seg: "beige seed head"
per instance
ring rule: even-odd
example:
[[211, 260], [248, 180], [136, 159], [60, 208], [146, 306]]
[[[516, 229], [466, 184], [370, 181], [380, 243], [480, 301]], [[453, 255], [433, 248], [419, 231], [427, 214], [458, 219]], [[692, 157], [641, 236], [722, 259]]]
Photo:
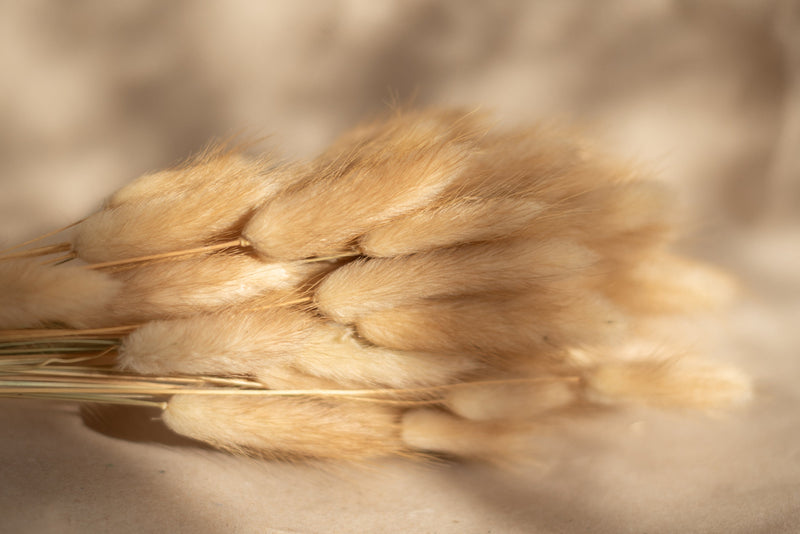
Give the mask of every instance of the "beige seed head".
[[493, 460], [503, 459], [510, 460], [529, 455], [532, 448], [532, 426], [527, 423], [507, 421], [469, 421], [446, 412], [432, 409], [417, 409], [406, 412], [402, 419], [402, 441], [412, 449], [450, 455], [468, 459]]
[[429, 204], [463, 172], [471, 150], [482, 132], [482, 126], [467, 116], [458, 122], [442, 121], [436, 115], [401, 116], [384, 124], [381, 128], [363, 130], [364, 138], [348, 140], [340, 146], [341, 153], [335, 156], [325, 155], [314, 167], [319, 170], [313, 180], [302, 187], [289, 190], [259, 210], [245, 228], [244, 237], [264, 256], [281, 260], [288, 260], [339, 254], [351, 249], [353, 241], [376, 226]]
[[714, 410], [744, 403], [752, 397], [750, 380], [738, 369], [674, 358], [666, 359], [651, 358], [627, 362], [609, 362], [596, 366], [586, 377], [588, 393], [594, 401], [608, 403], [642, 403], [660, 407], [710, 410]]
[[122, 284], [105, 273], [92, 271], [73, 264], [54, 266], [40, 265], [40, 258], [20, 260], [0, 260], [0, 328], [7, 329], [36, 327], [55, 322], [78, 328], [91, 326], [105, 317], [113, 303], [120, 295]]
[[614, 342], [624, 334], [628, 320], [607, 301], [587, 290], [579, 294], [569, 290], [563, 291], [544, 285], [537, 290], [521, 294], [480, 295], [421, 301], [416, 304], [384, 309], [359, 317], [355, 324], [360, 335], [374, 344], [404, 350], [440, 353], [472, 354], [496, 366], [520, 358], [548, 358], [565, 347]]
[[539, 202], [527, 199], [511, 198], [498, 198], [480, 199], [468, 198], [430, 207], [393, 220], [367, 233], [358, 243], [363, 254], [375, 257], [389, 257], [427, 251], [440, 248], [513, 236], [535, 221], [543, 214], [544, 208]]
[[525, 291], [550, 280], [588, 276], [596, 257], [586, 249], [566, 241], [544, 241], [510, 240], [450, 249], [444, 249], [397, 258], [358, 260], [341, 267], [322, 281], [315, 295], [317, 306], [323, 313], [340, 322], [350, 323], [365, 315], [376, 311], [418, 302], [425, 298], [510, 291]]
[[513, 420], [532, 419], [546, 412], [570, 405], [576, 400], [575, 385], [570, 381], [554, 376], [549, 379], [544, 376], [542, 380], [523, 383], [490, 384], [456, 388], [449, 391], [445, 400], [445, 406], [455, 414], [472, 421]]
[[222, 375], [228, 374], [253, 376], [267, 385], [274, 380], [272, 373], [275, 368], [279, 379], [287, 366], [304, 374], [336, 382], [344, 387], [389, 387], [404, 388], [448, 383], [476, 369], [477, 361], [466, 357], [396, 351], [360, 343], [347, 328], [293, 309], [280, 308], [254, 312], [217, 314], [165, 321], [151, 321], [127, 337], [121, 348], [119, 362], [121, 366], [141, 373], [168, 374]]
[[[112, 203], [110, 207], [92, 215], [78, 226], [73, 245], [79, 257], [89, 262], [103, 262], [192, 248], [239, 237], [242, 228], [254, 210], [291, 183], [303, 179], [302, 169], [288, 167], [278, 168], [265, 167], [263, 163], [244, 160], [236, 155], [223, 155], [203, 165], [203, 174], [213, 178], [212, 183], [200, 188], [180, 189], [155, 196], [138, 194], [122, 195], [128, 202]], [[178, 172], [191, 173], [194, 169], [190, 167]]]
[[213, 397], [198, 395], [176, 395], [169, 401], [162, 420], [175, 432], [233, 452], [268, 458], [293, 459], [326, 459], [342, 461], [355, 461], [404, 452], [404, 447], [399, 439], [398, 412], [390, 407], [354, 401], [302, 398], [263, 398], [235, 396]]
[[199, 313], [206, 313], [241, 304], [260, 295], [271, 294], [277, 303], [280, 295], [288, 295], [328, 267], [322, 263], [267, 263], [245, 254], [214, 254], [201, 257], [154, 263], [116, 273], [115, 277], [123, 281], [125, 298], [114, 301], [112, 319], [127, 324], [162, 318], [187, 316]]

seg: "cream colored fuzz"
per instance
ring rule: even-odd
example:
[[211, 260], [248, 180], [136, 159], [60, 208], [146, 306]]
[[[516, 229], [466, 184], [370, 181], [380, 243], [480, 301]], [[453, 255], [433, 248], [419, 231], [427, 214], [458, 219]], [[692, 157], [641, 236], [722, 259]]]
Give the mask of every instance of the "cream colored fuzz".
[[131, 258], [198, 247], [215, 242], [222, 242], [239, 237], [242, 228], [254, 210], [290, 183], [302, 179], [302, 173], [292, 168], [263, 169], [259, 163], [244, 162], [237, 158], [222, 156], [212, 164], [218, 174], [212, 187], [171, 191], [157, 196], [131, 195], [131, 199], [95, 213], [78, 226], [73, 245], [80, 258], [93, 263]]
[[195, 258], [158, 262], [119, 272], [115, 276], [123, 281], [126, 298], [115, 302], [113, 308], [115, 319], [126, 324], [146, 320], [206, 313], [241, 304], [260, 295], [270, 294], [275, 295], [286, 294], [300, 287], [328, 267], [321, 263], [267, 263], [246, 254], [214, 254]]
[[114, 301], [121, 297], [122, 284], [105, 273], [88, 270], [74, 264], [51, 266], [41, 265], [41, 258], [21, 260], [0, 260], [0, 329], [27, 328], [41, 326], [51, 323], [59, 323], [78, 328], [87, 328], [106, 318]]
[[339, 383], [344, 387], [391, 387], [404, 388], [448, 383], [477, 368], [477, 361], [465, 357], [397, 351], [366, 345], [355, 339], [347, 328], [296, 310], [274, 309], [254, 312], [218, 314], [166, 321], [150, 322], [128, 336], [121, 347], [119, 362], [122, 367], [148, 374], [242, 375], [253, 376], [267, 384], [271, 382], [273, 369], [280, 371], [287, 366], [303, 373]]
[[706, 363], [701, 363], [686, 359], [654, 359], [623, 362], [609, 362], [598, 365], [585, 376], [587, 391], [593, 401], [608, 403], [641, 403], [660, 407], [708, 410], [716, 410], [747, 402], [752, 397], [752, 387], [749, 379], [738, 369]]
[[354, 324], [360, 335], [374, 344], [402, 350], [448, 353], [472, 354], [497, 364], [512, 358], [539, 358], [566, 347], [590, 345], [596, 343], [610, 343], [621, 338], [625, 333], [629, 320], [604, 299], [584, 289], [580, 295], [572, 291], [560, 291], [544, 286], [522, 294], [479, 295], [447, 299], [425, 300], [415, 304], [384, 309], [359, 317]]
[[463, 458], [487, 460], [512, 459], [530, 454], [533, 428], [527, 423], [504, 421], [469, 421], [449, 413], [433, 409], [417, 409], [406, 412], [402, 419], [402, 441], [412, 449], [450, 455]]
[[541, 203], [529, 199], [509, 198], [499, 198], [479, 199], [468, 198], [424, 209], [394, 220], [367, 233], [359, 242], [360, 249], [364, 254], [374, 257], [389, 257], [427, 251], [439, 248], [495, 239], [514, 235], [543, 215], [544, 207]]
[[323, 399], [278, 397], [174, 395], [163, 412], [163, 421], [175, 432], [233, 452], [269, 458], [302, 459], [360, 460], [404, 452], [404, 447], [399, 438], [398, 412], [390, 407], [362, 402], [337, 399]]
[[341, 153], [324, 157], [324, 161], [316, 164], [317, 176], [302, 187], [290, 189], [258, 211], [244, 229], [244, 237], [264, 256], [281, 260], [288, 260], [339, 254], [351, 249], [352, 242], [376, 226], [429, 204], [464, 171], [466, 163], [483, 127], [466, 116], [459, 122], [444, 122], [434, 115], [421, 115], [417, 117], [398, 117], [373, 130], [365, 130], [365, 137], [353, 139], [340, 147]]
[[315, 295], [315, 302], [321, 311], [339, 322], [350, 323], [369, 313], [420, 301], [424, 298], [509, 291], [524, 291], [550, 280], [558, 280], [589, 275], [597, 257], [585, 248], [567, 241], [544, 241], [510, 240], [434, 251], [397, 258], [359, 260], [348, 264], [335, 271], [322, 281]]
[[576, 387], [572, 380], [555, 376], [535, 381], [522, 383], [490, 384], [459, 387], [449, 391], [444, 402], [445, 406], [455, 414], [470, 420], [478, 421], [534, 419], [546, 412], [568, 406], [577, 400]]

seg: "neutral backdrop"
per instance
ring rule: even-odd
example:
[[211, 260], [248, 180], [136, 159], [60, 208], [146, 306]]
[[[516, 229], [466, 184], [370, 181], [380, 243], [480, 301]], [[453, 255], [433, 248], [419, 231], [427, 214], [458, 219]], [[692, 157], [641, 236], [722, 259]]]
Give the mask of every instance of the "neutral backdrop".
[[458, 105], [495, 111], [498, 122], [563, 121], [579, 126], [612, 153], [629, 158], [677, 188], [692, 228], [682, 246], [692, 254], [727, 268], [741, 280], [742, 299], [708, 328], [714, 356], [741, 366], [754, 378], [758, 394], [750, 407], [716, 418], [636, 410], [585, 423], [526, 465], [501, 469], [478, 465], [421, 465], [391, 460], [368, 466], [297, 466], [248, 461], [193, 447], [141, 441], [130, 429], [95, 431], [85, 425], [76, 407], [17, 400], [0, 400], [0, 531], [20, 533], [154, 532], [431, 532], [786, 533], [800, 531], [800, 210], [800, 5], [797, 1], [679, 0], [579, 1], [380, 1], [206, 2], [135, 0], [114, 3], [33, 1], [0, 3], [0, 247], [81, 218], [124, 182], [182, 159], [212, 138], [240, 133], [267, 137], [265, 145], [293, 158], [310, 157], [344, 128], [399, 104], [417, 107]]

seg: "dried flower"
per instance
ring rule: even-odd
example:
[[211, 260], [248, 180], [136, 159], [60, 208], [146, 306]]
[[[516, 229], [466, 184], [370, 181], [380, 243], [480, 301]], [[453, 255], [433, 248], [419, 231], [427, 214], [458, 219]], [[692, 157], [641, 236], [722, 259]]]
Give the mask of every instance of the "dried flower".
[[[242, 150], [216, 147], [178, 168], [142, 177], [114, 194], [101, 210], [79, 223], [72, 242], [0, 255], [0, 394], [160, 406], [167, 425], [177, 432], [227, 450], [272, 458], [364, 459], [383, 455], [436, 453], [489, 460], [523, 456], [530, 446], [530, 433], [577, 416], [587, 406], [639, 404], [713, 410], [748, 399], [750, 384], [740, 371], [693, 361], [664, 343], [657, 352], [634, 348], [640, 339], [646, 347], [654, 320], [724, 301], [733, 286], [725, 276], [668, 252], [675, 235], [674, 202], [664, 187], [599, 156], [568, 134], [549, 128], [505, 130], [492, 128], [482, 114], [441, 111], [408, 113], [357, 127], [308, 164], [276, 164], [267, 158], [249, 158]], [[44, 265], [40, 257], [66, 252], [89, 264]]]

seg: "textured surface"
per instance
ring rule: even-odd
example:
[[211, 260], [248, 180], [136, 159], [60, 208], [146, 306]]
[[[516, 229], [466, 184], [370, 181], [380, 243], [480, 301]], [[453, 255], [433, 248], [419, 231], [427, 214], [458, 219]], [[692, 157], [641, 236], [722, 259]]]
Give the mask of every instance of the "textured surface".
[[136, 441], [132, 427], [96, 432], [84, 426], [75, 407], [0, 400], [0, 513], [9, 532], [587, 532], [793, 532], [800, 521], [800, 438], [798, 426], [800, 353], [800, 162], [795, 154], [800, 138], [800, 5], [790, 2], [630, 2], [497, 2], [491, 6], [429, 1], [258, 4], [244, 1], [192, 4], [134, 1], [98, 10], [95, 4], [7, 3], [0, 7], [2, 94], [0, 104], [0, 243], [13, 242], [78, 219], [130, 178], [181, 159], [211, 138], [241, 131], [271, 137], [265, 142], [291, 156], [310, 156], [351, 123], [382, 110], [393, 100], [425, 106], [461, 104], [495, 110], [508, 123], [540, 119], [576, 122], [617, 153], [640, 160], [678, 188], [694, 224], [686, 248], [731, 270], [743, 280], [743, 298], [730, 313], [704, 330], [719, 342], [716, 352], [754, 375], [759, 389], [755, 404], [740, 413], [713, 419], [648, 412], [618, 414], [603, 422], [580, 424], [567, 439], [533, 437], [531, 448], [540, 454], [537, 464], [504, 470], [468, 465], [426, 467], [395, 461], [363, 468], [292, 466], [250, 462], [199, 449]]

